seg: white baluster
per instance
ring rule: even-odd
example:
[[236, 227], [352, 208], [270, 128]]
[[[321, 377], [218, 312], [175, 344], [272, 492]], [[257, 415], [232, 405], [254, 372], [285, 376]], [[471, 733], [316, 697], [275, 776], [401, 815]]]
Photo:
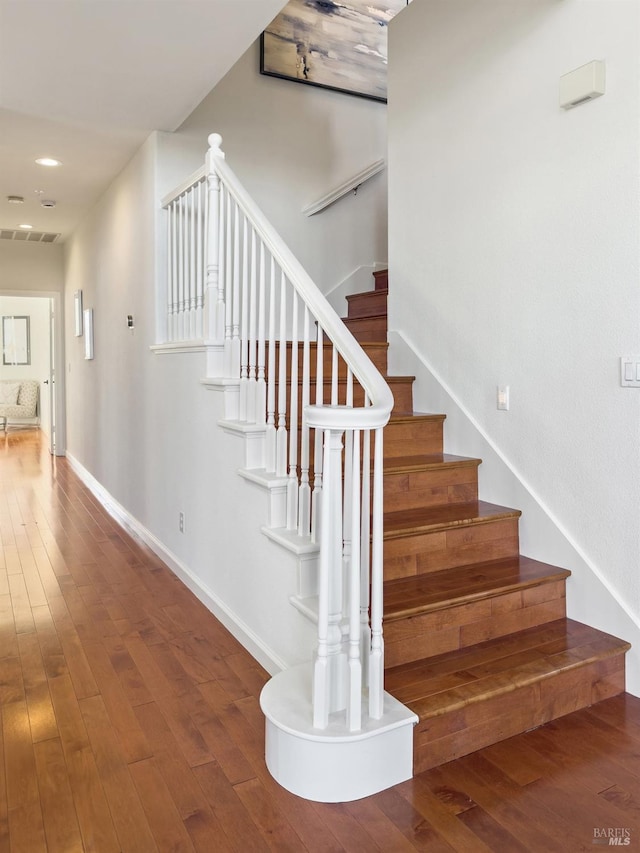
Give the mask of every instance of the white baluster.
[[247, 422], [248, 363], [249, 351], [248, 333], [249, 285], [248, 256], [248, 222], [247, 217], [243, 215], [243, 246], [242, 269], [242, 292], [241, 296], [242, 308], [241, 333], [239, 415], [239, 421]]
[[342, 614], [342, 582], [341, 578], [342, 546], [341, 454], [342, 448], [342, 435], [341, 431], [325, 430], [324, 435], [324, 464], [325, 480], [322, 495], [322, 510], [318, 618], [318, 646], [314, 672], [313, 726], [322, 729], [327, 727], [329, 713], [344, 708], [346, 700], [344, 682], [344, 658], [340, 625]]
[[233, 242], [233, 284], [232, 315], [231, 360], [230, 376], [235, 379], [239, 379], [240, 375], [241, 348], [240, 337], [240, 244], [241, 232], [239, 207], [236, 202], [235, 207]]
[[276, 454], [276, 474], [281, 477], [285, 477], [287, 473], [287, 439], [286, 416], [287, 382], [287, 351], [286, 310], [286, 280], [284, 272], [281, 272], [280, 293], [280, 321], [278, 351], [279, 358], [278, 363], [278, 416]]
[[266, 394], [265, 367], [266, 301], [266, 291], [265, 246], [261, 241], [260, 250], [259, 292], [258, 327], [258, 344], [256, 398], [256, 424], [266, 424]]
[[[218, 303], [221, 312], [221, 316], [219, 321], [221, 330], [220, 342], [224, 344], [225, 338], [227, 307], [226, 303], [227, 297], [226, 284], [227, 274], [226, 269], [228, 261], [226, 251], [226, 233], [228, 228], [227, 209], [227, 200], [226, 202], [227, 190], [221, 180], [219, 199], [220, 206], [219, 225], [219, 270]], [[223, 364], [223, 375], [226, 375]]]
[[225, 188], [226, 203], [225, 224], [225, 238], [224, 263], [225, 273], [224, 277], [225, 301], [225, 328], [224, 351], [225, 378], [235, 378], [233, 371], [233, 349], [232, 345], [233, 329], [233, 265], [232, 242], [234, 227], [232, 212], [232, 201], [230, 192]]
[[190, 251], [189, 274], [189, 293], [188, 316], [188, 337], [191, 341], [195, 338], [196, 316], [197, 263], [196, 260], [196, 233], [197, 229], [196, 216], [196, 188], [192, 187], [189, 191], [188, 196], [189, 222], [189, 243]]
[[[352, 465], [353, 455], [353, 431], [347, 431], [345, 435], [344, 498], [343, 543], [343, 555], [345, 596], [348, 592], [348, 581], [352, 557], [352, 520], [351, 516], [352, 500], [352, 494], [354, 486]], [[351, 371], [347, 368], [346, 393], [346, 406], [353, 406], [353, 384]], [[333, 374], [337, 376], [338, 370], [337, 350], [334, 346], [332, 355], [333, 369]]]
[[[369, 652], [371, 645], [371, 632], [369, 622], [370, 557], [370, 523], [371, 501], [371, 430], [364, 430], [362, 441], [362, 488], [360, 538], [360, 571], [361, 575], [360, 592], [360, 607], [361, 645], [363, 660], [363, 682], [366, 687], [368, 683]], [[365, 407], [367, 404], [367, 399], [365, 394]]]
[[310, 431], [306, 421], [306, 409], [310, 401], [310, 316], [308, 308], [305, 304], [303, 323], [303, 356], [302, 387], [302, 402], [301, 456], [300, 460], [301, 470], [299, 496], [298, 529], [299, 536], [308, 536], [310, 532], [310, 518], [311, 496], [309, 481], [309, 451]]
[[274, 473], [276, 469], [276, 436], [275, 403], [276, 369], [276, 351], [275, 330], [276, 312], [275, 289], [275, 264], [272, 256], [270, 266], [269, 309], [268, 327], [269, 331], [267, 381], [267, 411], [265, 445], [266, 472]]
[[207, 154], [207, 181], [208, 203], [206, 207], [207, 226], [206, 267], [206, 296], [207, 314], [206, 332], [208, 339], [222, 342], [224, 338], [224, 284], [220, 269], [220, 257], [221, 251], [220, 236], [223, 231], [223, 211], [221, 201], [220, 182], [216, 169], [216, 158], [224, 159], [224, 154], [220, 149], [222, 138], [219, 134], [211, 134], [208, 139], [210, 148]]
[[[318, 584], [318, 643], [314, 668], [313, 697], [313, 726], [320, 729], [327, 728], [330, 704], [329, 663], [329, 610], [330, 546], [330, 525], [326, 525], [323, 531], [323, 539], [320, 549], [320, 560]], [[327, 503], [329, 496], [328, 490], [326, 496]], [[321, 431], [316, 429], [316, 435]], [[327, 513], [331, 507], [327, 506]]]
[[332, 356], [331, 379], [331, 405], [334, 406], [338, 404], [338, 352], [335, 346], [332, 345]]
[[[311, 510], [311, 538], [314, 543], [320, 541], [320, 529], [322, 514], [321, 496], [322, 492], [322, 465], [323, 459], [321, 430], [315, 430], [314, 477]], [[324, 402], [323, 349], [323, 331], [319, 323], [317, 323], [316, 377], [316, 405], [322, 406]]]
[[196, 305], [195, 336], [197, 340], [203, 338], [203, 317], [204, 295], [204, 268], [203, 245], [204, 241], [203, 196], [204, 183], [200, 181], [197, 186], [196, 249], [197, 262], [196, 277]]
[[188, 340], [190, 335], [189, 324], [189, 294], [190, 274], [189, 261], [190, 263], [189, 244], [189, 199], [188, 190], [182, 195], [183, 211], [182, 227], [183, 229], [183, 250], [182, 254], [183, 266], [183, 291], [181, 311], [183, 327], [183, 340]]
[[298, 314], [298, 306], [299, 298], [297, 292], [293, 289], [292, 317], [291, 365], [290, 378], [291, 385], [289, 415], [289, 476], [287, 486], [287, 529], [296, 530], [298, 522], [298, 490], [297, 467], [298, 439]]
[[384, 660], [382, 628], [383, 586], [383, 447], [382, 428], [376, 428], [375, 433], [373, 487], [372, 538], [371, 601], [371, 647], [369, 665], [369, 715], [374, 719], [381, 718], [383, 711]]
[[168, 205], [167, 212], [167, 315], [167, 324], [166, 333], [168, 342], [173, 340], [173, 307], [174, 297], [173, 292], [175, 279], [174, 278], [174, 260], [175, 252], [173, 242], [173, 229], [174, 201]]
[[[351, 429], [345, 433], [344, 487], [343, 504], [344, 508], [343, 529], [343, 573], [344, 595], [349, 602], [350, 581], [353, 565], [353, 549], [352, 532], [353, 528], [352, 509], [354, 489], [358, 489], [359, 485], [355, 477], [353, 468], [354, 438], [354, 433]], [[351, 370], [347, 370], [346, 406], [353, 406], [353, 384]], [[332, 357], [334, 375], [337, 375], [338, 369], [337, 351], [334, 346]], [[358, 619], [359, 617], [359, 596], [358, 598]], [[358, 516], [358, 536], [360, 520]], [[359, 564], [358, 566], [358, 583], [359, 581]]]
[[256, 423], [257, 377], [257, 367], [256, 363], [257, 351], [257, 334], [256, 327], [258, 306], [257, 301], [257, 287], [258, 259], [256, 243], [256, 233], [252, 228], [251, 250], [250, 291], [249, 320], [249, 361], [247, 403], [247, 422]]
[[173, 250], [173, 299], [172, 322], [172, 340], [179, 340], [178, 315], [179, 291], [179, 199], [173, 202], [173, 224], [172, 228]]
[[181, 196], [178, 201], [178, 285], [177, 330], [178, 340], [184, 340], [185, 333], [184, 326], [184, 259], [185, 255], [184, 238], [184, 196]]
[[205, 339], [207, 335], [207, 309], [207, 250], [209, 227], [208, 185], [205, 178], [202, 185], [202, 195], [203, 215], [204, 221], [202, 233], [203, 237], [202, 252], [203, 273], [202, 284], [202, 305], [203, 309], [202, 324], [202, 334]]
[[[351, 543], [351, 557], [348, 568], [349, 574], [349, 646], [348, 653], [349, 675], [349, 695], [347, 707], [347, 724], [350, 731], [358, 731], [361, 727], [362, 693], [362, 676], [360, 622], [360, 451], [360, 430], [352, 431], [350, 444], [352, 449], [352, 456], [350, 468], [351, 474], [351, 494], [349, 519], [351, 523], [350, 539]], [[345, 515], [347, 504], [347, 498], [345, 489]]]

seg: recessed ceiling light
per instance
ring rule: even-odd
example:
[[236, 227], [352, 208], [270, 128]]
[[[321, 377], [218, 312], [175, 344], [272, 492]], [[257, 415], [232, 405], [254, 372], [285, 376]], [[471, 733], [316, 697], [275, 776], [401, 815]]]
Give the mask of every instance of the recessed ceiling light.
[[18, 227], [21, 229], [25, 230], [29, 230], [33, 228], [34, 227], [30, 224], [20, 224]]
[[40, 165], [47, 166], [57, 166], [61, 165], [61, 161], [53, 158], [43, 157], [45, 158], [38, 158], [35, 162]]
[[16, 204], [20, 204], [24, 203], [24, 197], [16, 195], [8, 195], [6, 200], [10, 203]]

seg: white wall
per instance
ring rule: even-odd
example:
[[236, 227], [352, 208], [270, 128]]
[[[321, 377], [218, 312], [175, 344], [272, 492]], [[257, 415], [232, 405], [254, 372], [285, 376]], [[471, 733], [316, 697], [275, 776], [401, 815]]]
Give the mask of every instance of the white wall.
[[9, 316], [28, 316], [30, 321], [30, 365], [5, 365], [0, 362], [0, 379], [34, 379], [40, 383], [40, 427], [46, 435], [50, 436], [50, 419], [49, 386], [42, 383], [50, 379], [50, 299], [42, 297], [13, 297], [3, 296], [0, 292], [0, 317]]
[[0, 291], [54, 291], [61, 292], [63, 288], [63, 245], [32, 243], [21, 241], [0, 240]]
[[[158, 147], [165, 149], [166, 137], [154, 133], [122, 172], [67, 244], [65, 257], [68, 402], [68, 456], [118, 504], [123, 513], [159, 544], [169, 563], [192, 578], [203, 597], [219, 606], [220, 615], [231, 614], [255, 644], [252, 648], [269, 667], [307, 659], [312, 643], [311, 626], [289, 605], [288, 596], [296, 591], [295, 559], [269, 543], [259, 529], [267, 520], [266, 497], [235, 473], [243, 463], [239, 439], [224, 434], [216, 425], [223, 415], [222, 396], [203, 387], [199, 380], [206, 373], [203, 353], [156, 355], [149, 348], [155, 341], [155, 283], [158, 180], [167, 176], [157, 162]], [[74, 338], [73, 292], [83, 288], [84, 308], [94, 308], [95, 358], [85, 361], [83, 338]], [[179, 512], [185, 512], [185, 534], [178, 532]], [[134, 331], [127, 329], [126, 314], [134, 315]]]
[[[638, 641], [640, 620], [640, 451], [640, 391], [619, 387], [619, 356], [640, 351], [639, 226], [639, 5], [637, 0], [519, 0], [428, 0], [413, 4], [390, 27], [389, 133], [391, 322], [489, 440], [574, 546], [574, 587], [602, 582], [634, 622]], [[558, 108], [558, 80], [563, 74], [594, 59], [606, 60], [608, 89], [604, 97], [567, 112]], [[552, 549], [525, 516], [522, 521], [523, 542], [531, 556], [560, 554], [561, 548]], [[586, 595], [579, 617], [598, 625], [612, 601]], [[496, 411], [496, 385], [509, 384], [512, 406], [507, 413]], [[507, 489], [484, 474], [484, 496], [499, 501]], [[423, 371], [417, 390], [428, 387], [431, 379]], [[611, 618], [605, 627], [615, 633]]]
[[209, 133], [220, 132], [229, 164], [324, 293], [341, 282], [360, 266], [387, 260], [387, 218], [386, 171], [364, 184], [355, 196], [351, 194], [319, 214], [307, 218], [300, 210], [386, 154], [386, 104], [367, 100], [259, 74], [259, 46], [257, 41], [177, 131], [176, 135], [192, 141], [195, 154], [190, 166], [191, 171], [203, 162]]

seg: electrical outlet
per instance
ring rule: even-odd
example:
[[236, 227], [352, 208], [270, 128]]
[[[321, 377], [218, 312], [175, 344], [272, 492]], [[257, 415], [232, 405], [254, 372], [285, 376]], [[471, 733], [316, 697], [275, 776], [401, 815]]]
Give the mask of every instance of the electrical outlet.
[[504, 386], [497, 386], [497, 409], [505, 411], [509, 410], [509, 386], [508, 385]]
[[186, 532], [185, 531], [185, 517], [184, 512], [180, 512], [179, 515], [179, 531], [182, 533]]

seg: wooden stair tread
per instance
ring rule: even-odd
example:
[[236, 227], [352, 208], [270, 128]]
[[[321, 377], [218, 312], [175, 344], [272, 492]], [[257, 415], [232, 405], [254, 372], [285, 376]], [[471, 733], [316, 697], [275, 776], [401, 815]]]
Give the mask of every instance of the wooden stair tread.
[[[389, 345], [387, 341], [366, 341], [359, 345], [365, 350], [370, 349], [381, 348], [388, 349]], [[331, 340], [325, 338], [323, 341], [323, 350], [330, 352], [332, 345]], [[315, 353], [317, 349], [317, 341], [312, 339], [309, 343], [310, 351]], [[300, 337], [296, 343], [299, 351], [302, 351], [304, 341]], [[287, 339], [286, 344], [287, 350], [291, 350], [293, 346], [293, 342]], [[269, 349], [269, 341], [265, 341], [265, 350], [268, 355]], [[276, 352], [279, 347], [279, 342], [276, 341]]]
[[346, 297], [348, 305], [348, 319], [360, 319], [384, 316], [386, 325], [388, 294], [387, 289], [378, 289], [362, 293], [354, 294]]
[[[384, 352], [388, 351], [389, 345], [387, 341], [383, 340], [377, 340], [373, 341], [366, 341], [360, 342], [361, 348], [366, 352]], [[333, 343], [326, 335], [323, 340], [323, 356], [326, 361], [330, 361], [332, 357]], [[309, 341], [310, 360], [312, 369], [315, 369], [315, 365], [317, 361], [317, 352], [318, 346], [317, 341]], [[297, 345], [298, 356], [301, 363], [303, 355], [304, 340], [298, 340]], [[287, 341], [286, 345], [289, 359], [293, 345], [292, 341]], [[269, 342], [267, 342], [265, 360], [267, 368], [268, 366]], [[338, 359], [343, 360], [341, 355], [338, 352]], [[276, 345], [276, 352], [280, 346]]]
[[630, 648], [630, 644], [610, 635], [569, 619], [560, 619], [555, 621], [473, 646], [392, 668], [385, 672], [386, 689], [418, 715], [421, 721], [459, 710], [470, 704], [507, 694], [517, 689], [593, 662], [624, 653]]
[[[398, 384], [409, 384], [415, 382], [415, 376], [401, 375], [385, 375], [385, 380], [389, 385]], [[323, 385], [327, 386], [331, 386], [333, 379], [325, 374], [323, 376]], [[347, 382], [346, 377], [340, 376], [338, 379], [338, 384], [343, 385]], [[303, 377], [299, 374], [298, 379], [298, 384], [302, 385], [303, 381]], [[288, 371], [287, 376], [287, 384], [290, 385], [291, 381], [290, 373]], [[317, 379], [313, 376], [313, 383], [316, 383]]]
[[451, 454], [421, 454], [409, 456], [385, 458], [384, 463], [384, 473], [404, 473], [429, 470], [430, 469], [440, 469], [464, 467], [477, 467], [482, 461], [476, 458], [456, 456]]
[[485, 523], [506, 518], [520, 518], [521, 511], [481, 501], [467, 503], [439, 505], [432, 507], [422, 507], [392, 512], [384, 514], [384, 540], [443, 529]]
[[364, 317], [360, 317], [342, 318], [342, 322], [346, 325], [357, 340], [361, 343], [366, 341], [370, 342], [387, 341], [387, 313], [382, 314], [374, 314]]
[[384, 620], [389, 622], [482, 599], [539, 585], [546, 582], [561, 581], [570, 576], [570, 571], [519, 555], [515, 557], [483, 562], [432, 573], [387, 581], [384, 586]]
[[[378, 341], [366, 341], [360, 342], [361, 348], [366, 352], [369, 350], [388, 350], [389, 345], [387, 341], [380, 340]], [[323, 351], [326, 353], [331, 353], [332, 343], [330, 339], [326, 338], [323, 342]], [[316, 358], [317, 348], [317, 342], [312, 340], [309, 344], [310, 350], [313, 354], [313, 358]], [[298, 341], [298, 349], [301, 353], [303, 346], [303, 341]], [[289, 350], [292, 346], [292, 342], [286, 342]]]
[[373, 272], [373, 276], [375, 284], [375, 289], [388, 289], [388, 269], [382, 269]]
[[409, 422], [413, 420], [420, 421], [443, 421], [447, 418], [446, 414], [436, 413], [408, 412], [397, 411], [391, 414], [389, 423], [394, 423]]
[[345, 298], [348, 302], [352, 300], [365, 299], [368, 297], [378, 296], [382, 294], [388, 294], [388, 286], [380, 287], [374, 290], [366, 291], [361, 292], [347, 295]]
[[354, 319], [358, 318], [387, 316], [388, 289], [382, 287], [369, 291], [347, 295], [346, 299], [348, 307], [347, 319]]
[[[342, 318], [343, 323], [355, 323], [368, 321], [373, 320], [387, 320], [387, 313], [383, 312], [383, 313], [374, 314], [367, 317], [346, 318]], [[377, 291], [378, 295], [381, 291]], [[377, 293], [374, 290], [373, 293]]]

